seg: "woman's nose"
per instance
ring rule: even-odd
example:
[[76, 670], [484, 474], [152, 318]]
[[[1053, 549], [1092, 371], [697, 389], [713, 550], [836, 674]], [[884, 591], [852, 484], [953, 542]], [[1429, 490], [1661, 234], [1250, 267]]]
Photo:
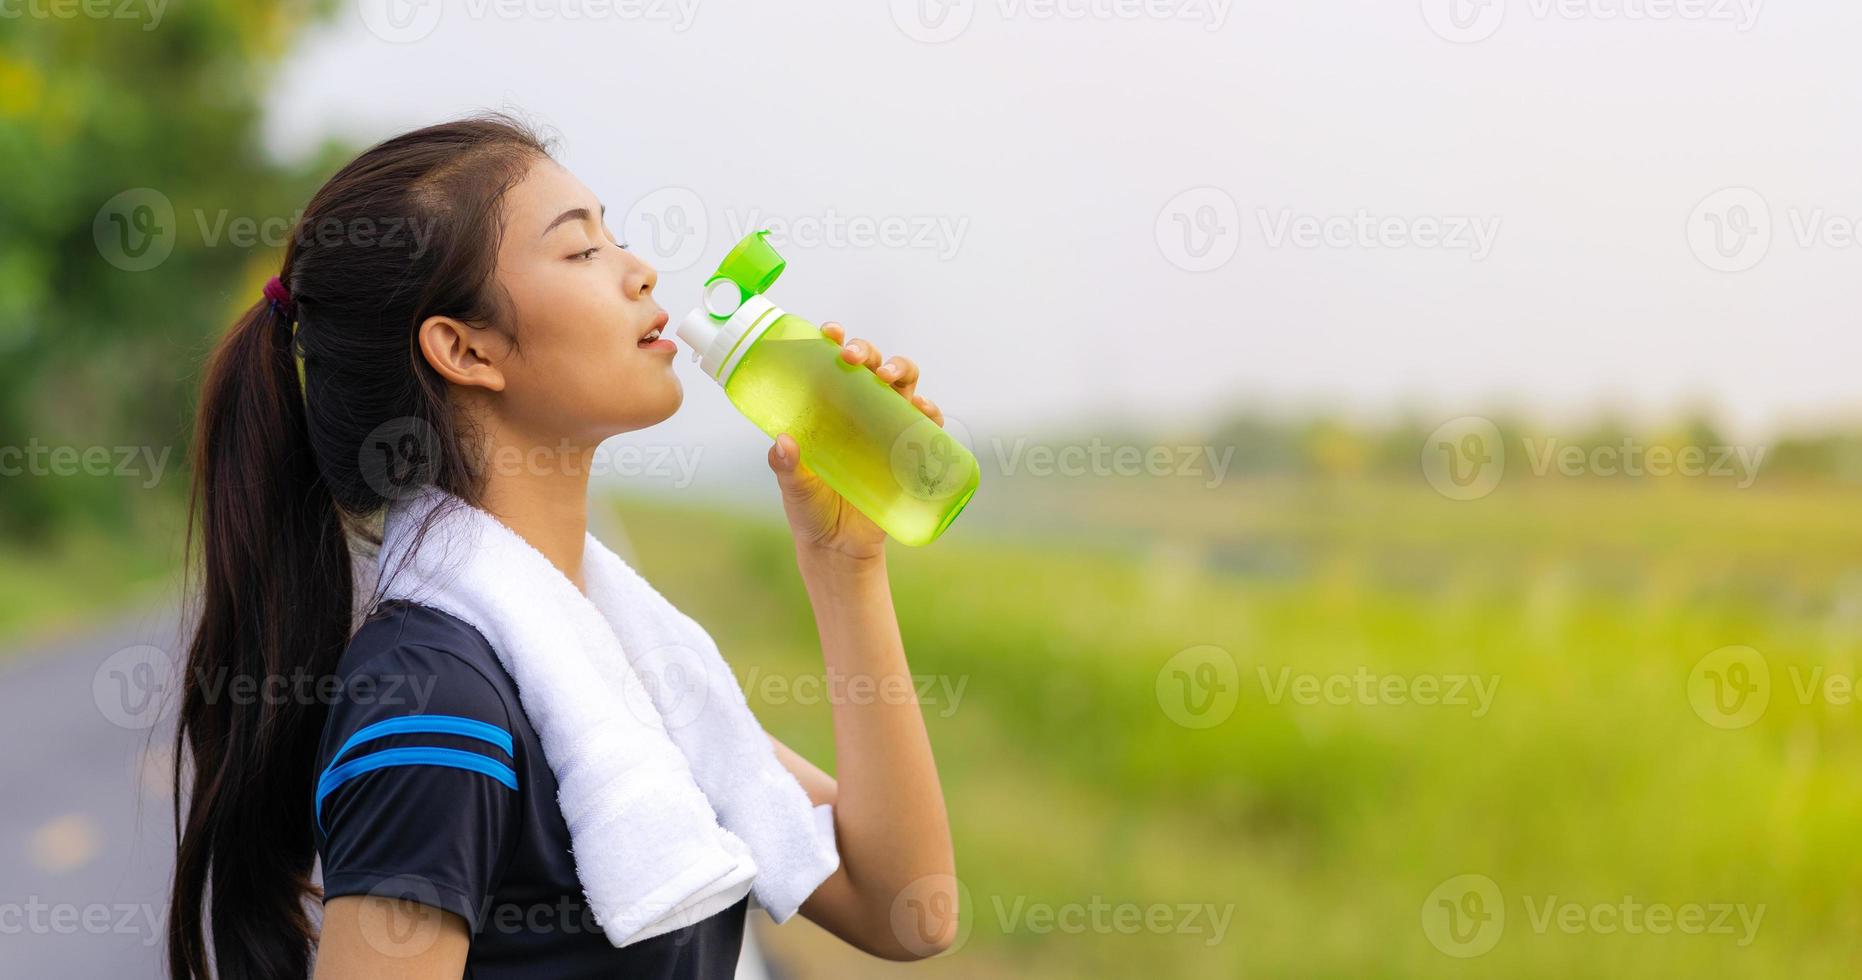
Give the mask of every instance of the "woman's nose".
[[628, 274], [629, 279], [628, 288], [629, 294], [641, 299], [649, 297], [657, 283], [657, 269], [627, 252], [634, 260]]

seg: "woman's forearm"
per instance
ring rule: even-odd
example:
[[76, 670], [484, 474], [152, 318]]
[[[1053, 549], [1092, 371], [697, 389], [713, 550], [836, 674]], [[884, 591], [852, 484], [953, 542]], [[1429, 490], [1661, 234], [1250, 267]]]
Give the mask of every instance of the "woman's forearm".
[[859, 945], [881, 955], [935, 951], [948, 943], [950, 936], [893, 936], [891, 914], [895, 901], [925, 902], [943, 908], [954, 900], [954, 860], [946, 811], [935, 763], [896, 619], [884, 557], [861, 559], [798, 548], [798, 564], [812, 604], [830, 685], [836, 758], [835, 814], [842, 869], [817, 895], [823, 907], [809, 910], [812, 920], [818, 910], [864, 934]]

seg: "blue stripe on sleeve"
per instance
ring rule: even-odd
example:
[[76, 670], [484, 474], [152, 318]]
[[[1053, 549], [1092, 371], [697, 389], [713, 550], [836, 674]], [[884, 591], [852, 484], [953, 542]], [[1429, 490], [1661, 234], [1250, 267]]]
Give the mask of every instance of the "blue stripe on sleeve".
[[459, 716], [443, 715], [413, 715], [393, 718], [371, 724], [360, 729], [344, 742], [330, 760], [330, 766], [334, 767], [356, 745], [395, 734], [449, 734], [473, 738], [496, 745], [508, 755], [514, 756], [514, 745], [512, 737], [506, 730], [485, 722]]
[[492, 724], [464, 717], [445, 715], [414, 715], [389, 719], [363, 727], [343, 743], [318, 781], [315, 798], [315, 816], [319, 830], [323, 829], [321, 818], [322, 803], [328, 795], [345, 782], [371, 771], [394, 766], [427, 765], [459, 769], [491, 776], [513, 791], [518, 788], [514, 770], [502, 762], [478, 753], [459, 749], [436, 747], [401, 747], [382, 750], [345, 762], [340, 761], [350, 750], [362, 744], [396, 734], [444, 734], [473, 738], [495, 746], [514, 758], [514, 742], [509, 732]]

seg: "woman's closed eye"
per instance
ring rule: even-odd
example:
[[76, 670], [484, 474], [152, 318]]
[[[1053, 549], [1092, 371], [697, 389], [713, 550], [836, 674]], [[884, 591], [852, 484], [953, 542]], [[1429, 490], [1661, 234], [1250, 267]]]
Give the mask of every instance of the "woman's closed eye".
[[574, 254], [568, 258], [585, 261], [592, 259], [595, 253], [599, 252], [603, 246], [596, 245]]

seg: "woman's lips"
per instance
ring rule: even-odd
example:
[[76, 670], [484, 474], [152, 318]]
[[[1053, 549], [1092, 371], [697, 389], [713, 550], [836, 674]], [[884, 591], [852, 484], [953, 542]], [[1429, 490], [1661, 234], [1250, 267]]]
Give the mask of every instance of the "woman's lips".
[[669, 323], [669, 314], [663, 310], [655, 319], [648, 332], [637, 342], [637, 346], [643, 349], [661, 351], [677, 351], [677, 344], [669, 337], [663, 336], [663, 332]]

